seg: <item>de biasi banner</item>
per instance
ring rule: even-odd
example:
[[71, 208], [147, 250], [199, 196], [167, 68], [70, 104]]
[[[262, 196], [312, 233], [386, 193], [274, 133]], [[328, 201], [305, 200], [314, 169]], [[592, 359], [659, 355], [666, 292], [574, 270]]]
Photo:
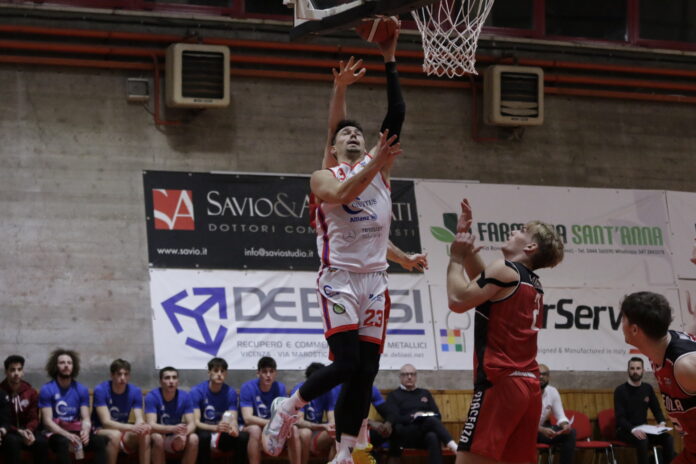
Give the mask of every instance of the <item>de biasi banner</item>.
[[607, 288], [646, 287], [675, 287], [665, 195], [665, 191], [591, 189], [482, 184], [436, 181], [419, 181], [415, 186], [420, 215], [421, 239], [430, 260], [430, 269], [426, 274], [430, 284], [442, 284], [445, 279], [450, 244], [453, 240], [462, 197], [468, 198], [473, 210], [473, 232], [479, 245], [483, 246], [481, 257], [487, 263], [502, 257], [500, 249], [513, 229], [518, 229], [528, 221], [537, 219], [554, 225], [564, 240], [565, 248], [565, 259], [557, 268], [540, 270], [539, 274], [544, 287], [596, 287]]
[[[186, 369], [203, 369], [210, 358], [217, 356], [225, 358], [233, 369], [254, 369], [260, 356], [273, 356], [281, 369], [304, 369], [311, 362], [328, 362], [328, 347], [324, 338], [321, 314], [316, 294], [316, 273], [304, 272], [242, 271], [213, 271], [150, 269], [151, 302], [156, 366], [172, 365]], [[398, 369], [407, 361], [420, 369], [433, 370], [436, 363], [428, 291], [423, 274], [396, 274], [390, 276], [391, 314], [387, 328], [387, 339], [381, 365], [385, 369]]]

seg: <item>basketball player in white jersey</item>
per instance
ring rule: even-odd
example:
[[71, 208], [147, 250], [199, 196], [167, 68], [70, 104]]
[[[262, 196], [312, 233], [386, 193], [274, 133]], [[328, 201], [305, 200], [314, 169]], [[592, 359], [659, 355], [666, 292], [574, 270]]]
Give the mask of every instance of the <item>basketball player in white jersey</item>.
[[264, 449], [271, 455], [279, 454], [294, 422], [296, 412], [313, 399], [342, 383], [343, 387], [335, 409], [337, 437], [339, 448], [334, 462], [341, 464], [353, 463], [351, 455], [363, 420], [368, 415], [373, 381], [379, 368], [379, 359], [383, 346], [390, 306], [386, 272], [388, 256], [408, 269], [427, 267], [427, 258], [424, 254], [407, 255], [390, 243], [388, 238], [391, 218], [391, 204], [389, 172], [395, 157], [401, 153], [398, 137], [405, 114], [405, 106], [399, 85], [395, 59], [398, 32], [393, 38], [379, 45], [384, 57], [388, 95], [388, 111], [381, 128], [379, 141], [370, 152], [366, 151], [362, 128], [356, 121], [340, 120], [345, 114], [345, 88], [362, 77], [365, 71], [352, 59], [334, 75], [334, 94], [330, 105], [329, 132], [322, 169], [313, 173], [310, 182], [312, 192], [319, 204], [315, 211], [318, 248], [322, 264], [318, 275], [318, 290], [327, 341], [331, 350], [332, 364], [315, 372], [290, 399], [277, 399], [272, 408], [272, 418], [262, 434]]

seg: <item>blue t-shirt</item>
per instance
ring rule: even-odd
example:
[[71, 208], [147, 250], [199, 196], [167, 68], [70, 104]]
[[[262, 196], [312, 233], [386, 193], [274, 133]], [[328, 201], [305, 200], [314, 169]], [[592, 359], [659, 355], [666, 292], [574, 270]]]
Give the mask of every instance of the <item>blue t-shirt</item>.
[[[386, 402], [379, 391], [376, 386], [372, 385], [371, 401], [372, 405], [376, 407]], [[342, 384], [337, 385], [339, 386], [334, 387], [331, 391], [333, 394], [333, 403], [335, 407], [335, 405], [338, 399], [341, 390]]]
[[190, 392], [190, 398], [193, 408], [200, 409], [202, 422], [208, 424], [214, 425], [220, 422], [225, 411], [236, 411], [238, 407], [238, 397], [234, 388], [230, 388], [227, 384], [223, 384], [220, 392], [214, 393], [210, 390], [208, 381], [204, 381], [192, 388]]
[[[323, 394], [311, 401], [302, 408], [304, 419], [310, 422], [319, 424], [324, 422], [324, 416], [325, 412], [334, 410], [335, 402], [333, 391], [330, 391]], [[291, 392], [291, 397], [304, 383], [303, 381], [295, 386]]]
[[104, 381], [95, 388], [93, 394], [93, 403], [92, 422], [95, 428], [103, 427], [96, 408], [100, 406], [106, 406], [110, 413], [111, 419], [117, 422], [128, 423], [130, 415], [132, 409], [142, 409], [143, 400], [141, 389], [128, 383], [123, 394], [117, 394], [112, 391], [112, 381]]
[[53, 418], [68, 422], [72, 422], [81, 420], [80, 411], [81, 406], [89, 407], [89, 392], [87, 388], [77, 381], [73, 380], [67, 389], [62, 389], [59, 385], [56, 380], [47, 383], [41, 387], [39, 395], [39, 408], [48, 407], [52, 409]]
[[189, 394], [178, 388], [173, 400], [169, 401], [165, 401], [160, 387], [149, 392], [145, 398], [145, 413], [157, 413], [157, 423], [164, 425], [177, 425], [183, 422], [183, 415], [194, 412], [190, 401]]
[[[277, 381], [273, 382], [268, 392], [262, 392], [259, 386], [259, 378], [245, 382], [241, 387], [240, 392], [240, 408], [245, 407], [252, 407], [254, 416], [266, 419], [270, 419], [270, 410], [272, 401], [277, 397], [282, 396], [286, 396], [286, 389], [283, 383]], [[240, 413], [239, 418], [243, 417]]]

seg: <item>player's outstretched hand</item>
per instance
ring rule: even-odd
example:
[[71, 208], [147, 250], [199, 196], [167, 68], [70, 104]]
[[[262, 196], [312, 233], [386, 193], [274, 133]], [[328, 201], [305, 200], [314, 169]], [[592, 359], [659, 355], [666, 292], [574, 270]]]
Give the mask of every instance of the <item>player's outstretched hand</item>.
[[385, 62], [395, 61], [395, 53], [399, 35], [401, 27], [401, 21], [397, 19], [396, 24], [396, 29], [393, 36], [383, 42], [377, 44], [384, 58]]
[[407, 255], [403, 262], [399, 263], [405, 269], [409, 271], [413, 271], [414, 270], [422, 272], [429, 267], [428, 266], [427, 253], [419, 253], [415, 254], [411, 254]]
[[332, 72], [334, 77], [334, 84], [338, 86], [342, 86], [346, 87], [360, 80], [366, 73], [366, 68], [362, 67], [362, 59], [355, 60], [355, 59], [352, 55], [346, 64], [341, 60], [339, 63], [339, 69], [332, 68]]
[[457, 232], [467, 232], [469, 231], [473, 221], [472, 210], [467, 198], [465, 198], [460, 202], [461, 212], [457, 224]]
[[375, 160], [382, 167], [391, 164], [395, 157], [401, 154], [402, 152], [400, 145], [397, 141], [398, 136], [396, 135], [389, 137], [389, 130], [387, 128], [380, 136], [376, 151]]
[[458, 232], [455, 237], [455, 239], [452, 243], [450, 250], [450, 256], [454, 259], [465, 259], [478, 253], [483, 248], [480, 246], [475, 246], [475, 237], [471, 232], [467, 231], [468, 232]]

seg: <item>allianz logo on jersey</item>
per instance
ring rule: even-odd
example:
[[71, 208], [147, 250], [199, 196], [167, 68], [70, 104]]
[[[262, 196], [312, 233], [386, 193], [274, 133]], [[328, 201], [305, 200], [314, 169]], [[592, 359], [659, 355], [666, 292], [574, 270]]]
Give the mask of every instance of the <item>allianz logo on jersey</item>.
[[158, 230], [195, 230], [194, 208], [191, 190], [159, 189], [152, 189], [154, 226]]
[[365, 216], [356, 216], [363, 212], [364, 208], [376, 205], [377, 204], [377, 200], [373, 198], [364, 200], [357, 196], [354, 201], [349, 204], [351, 205], [342, 205], [343, 210], [347, 213], [353, 217], [350, 218], [350, 222], [357, 222], [364, 221], [377, 220], [378, 216], [375, 214], [369, 214]]

